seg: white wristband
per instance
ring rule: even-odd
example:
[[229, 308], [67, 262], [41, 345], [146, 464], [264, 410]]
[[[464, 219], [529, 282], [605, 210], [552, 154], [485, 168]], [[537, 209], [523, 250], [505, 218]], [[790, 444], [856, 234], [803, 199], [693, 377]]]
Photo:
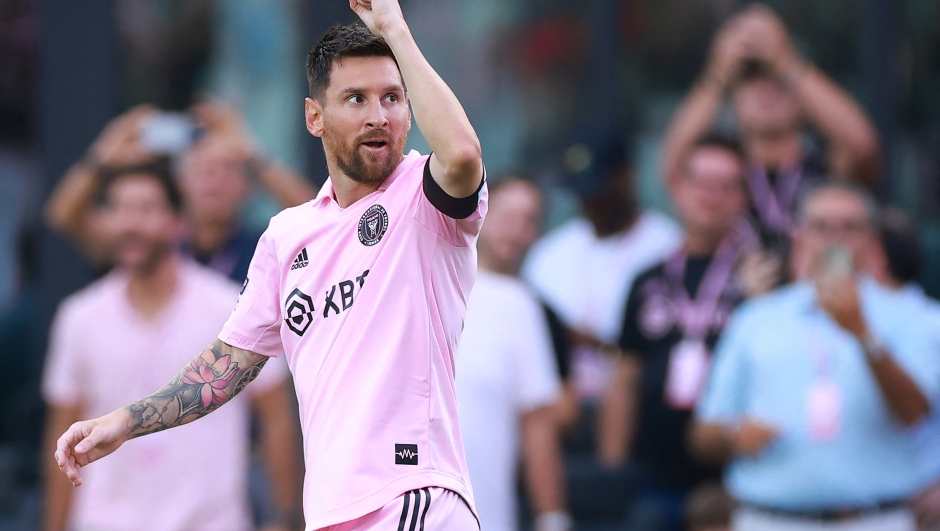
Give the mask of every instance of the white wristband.
[[869, 361], [878, 361], [886, 355], [884, 344], [877, 337], [870, 333], [868, 333], [862, 341], [863, 352], [864, 352]]

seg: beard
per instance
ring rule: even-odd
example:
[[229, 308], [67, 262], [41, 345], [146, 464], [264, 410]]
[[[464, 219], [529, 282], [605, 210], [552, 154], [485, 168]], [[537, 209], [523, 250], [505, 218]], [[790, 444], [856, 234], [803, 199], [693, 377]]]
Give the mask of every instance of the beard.
[[[332, 154], [339, 169], [352, 180], [360, 184], [375, 185], [382, 183], [392, 173], [402, 160], [406, 135], [394, 138], [384, 132], [374, 132], [358, 136], [349, 144], [345, 143], [333, 133], [325, 133], [323, 139], [327, 152]], [[363, 152], [360, 148], [366, 142], [378, 142], [383, 143], [388, 146], [384, 153]]]
[[[164, 241], [153, 241], [134, 233], [126, 233], [119, 236], [114, 245], [114, 255], [115, 261], [119, 267], [138, 274], [148, 275], [157, 269], [160, 264], [172, 254], [174, 248], [172, 242]], [[129, 248], [136, 248], [136, 252], [126, 253]]]

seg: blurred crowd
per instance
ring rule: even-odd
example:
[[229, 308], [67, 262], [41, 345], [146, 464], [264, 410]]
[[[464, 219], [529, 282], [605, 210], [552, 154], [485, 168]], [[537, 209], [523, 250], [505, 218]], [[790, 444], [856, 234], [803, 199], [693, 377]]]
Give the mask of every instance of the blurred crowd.
[[[674, 113], [660, 149], [662, 177], [675, 216], [644, 207], [637, 190], [635, 140], [615, 119], [574, 127], [552, 163], [580, 214], [543, 234], [548, 198], [537, 170], [489, 176], [489, 212], [479, 239], [479, 275], [470, 296], [456, 368], [460, 420], [482, 531], [940, 530], [940, 304], [919, 288], [923, 261], [916, 227], [904, 211], [875, 201], [884, 156], [876, 130], [860, 103], [799, 52], [778, 14], [759, 4], [736, 12], [712, 37], [707, 62]], [[270, 364], [245, 395], [201, 422], [127, 444], [112, 460], [89, 467], [85, 487], [75, 491], [50, 460], [55, 436], [76, 420], [98, 415], [158, 389], [196, 352], [214, 339], [234, 303], [261, 233], [243, 218], [247, 200], [261, 189], [283, 208], [305, 203], [318, 193], [309, 180], [261, 147], [239, 106], [209, 97], [180, 112], [141, 104], [112, 120], [54, 187], [42, 210], [45, 224], [75, 246], [99, 278], [61, 303], [50, 331], [40, 393], [46, 409], [40, 493], [16, 486], [16, 467], [0, 445], [0, 530], [204, 529], [287, 531], [301, 529], [299, 428], [289, 373], [282, 359]], [[243, 498], [241, 514], [219, 510], [218, 499]], [[733, 111], [733, 129], [719, 127], [726, 106]], [[0, 321], [0, 338], [16, 333], [16, 325]], [[156, 499], [171, 500], [172, 511], [153, 509]], [[139, 64], [140, 80], [153, 73]]]

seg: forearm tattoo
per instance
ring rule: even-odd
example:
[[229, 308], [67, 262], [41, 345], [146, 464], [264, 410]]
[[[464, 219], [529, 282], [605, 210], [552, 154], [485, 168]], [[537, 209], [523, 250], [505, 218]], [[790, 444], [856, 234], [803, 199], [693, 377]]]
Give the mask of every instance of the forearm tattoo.
[[236, 361], [244, 359], [245, 355], [218, 340], [201, 352], [166, 385], [161, 390], [126, 407], [132, 418], [130, 439], [185, 424], [206, 415], [218, 408], [236, 395], [257, 377], [268, 358], [264, 357], [250, 365]]

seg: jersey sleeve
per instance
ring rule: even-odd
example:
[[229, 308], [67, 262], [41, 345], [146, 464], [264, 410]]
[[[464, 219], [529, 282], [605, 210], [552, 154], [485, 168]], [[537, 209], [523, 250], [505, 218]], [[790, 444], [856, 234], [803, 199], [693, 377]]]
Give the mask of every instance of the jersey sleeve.
[[447, 194], [432, 177], [430, 170], [430, 157], [423, 163], [421, 191], [422, 199], [416, 216], [421, 224], [455, 247], [466, 247], [474, 245], [482, 225], [487, 210], [488, 198], [485, 169], [479, 186], [475, 193], [465, 198], [455, 198]]
[[515, 353], [517, 382], [516, 389], [516, 401], [517, 409], [522, 412], [553, 404], [558, 400], [561, 390], [560, 380], [555, 366], [550, 333], [542, 308], [532, 297], [530, 300], [523, 299], [515, 319]]
[[279, 293], [280, 271], [270, 227], [260, 238], [253, 257], [249, 266], [248, 273], [232, 314], [223, 327], [219, 337], [221, 341], [232, 346], [267, 356], [277, 356], [283, 349], [279, 333], [282, 316]]
[[76, 321], [77, 314], [71, 308], [68, 299], [59, 308], [51, 327], [49, 346], [46, 357], [42, 381], [42, 394], [47, 403], [57, 405], [77, 405], [83, 401], [81, 381], [88, 381], [83, 376], [81, 355], [82, 343], [80, 336], [77, 332], [79, 325]]

